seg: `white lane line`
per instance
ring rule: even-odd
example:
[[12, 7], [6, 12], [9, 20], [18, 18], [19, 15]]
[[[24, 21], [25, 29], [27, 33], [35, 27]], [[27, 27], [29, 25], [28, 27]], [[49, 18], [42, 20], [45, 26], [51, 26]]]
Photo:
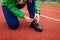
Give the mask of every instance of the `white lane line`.
[[[60, 19], [53, 18], [45, 15], [39, 15], [42, 17], [50, 19], [56, 21], [60, 22]], [[22, 10], [23, 12], [28, 13], [28, 11]]]
[[59, 12], [60, 14], [60, 10], [56, 11], [58, 10], [54, 10], [45, 8], [40, 8], [41, 10], [45, 10], [50, 11]]
[[53, 18], [48, 16], [42, 15], [39, 16], [46, 18], [53, 20], [58, 21], [60, 22], [60, 19]]

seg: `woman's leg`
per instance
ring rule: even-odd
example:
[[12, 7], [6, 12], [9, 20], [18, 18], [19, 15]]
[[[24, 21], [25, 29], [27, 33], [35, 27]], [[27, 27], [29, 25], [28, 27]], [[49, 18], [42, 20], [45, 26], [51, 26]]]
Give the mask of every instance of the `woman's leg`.
[[27, 3], [27, 8], [29, 12], [30, 18], [32, 18], [33, 19], [35, 15], [35, 10], [34, 5], [35, 7], [34, 2], [34, 0], [32, 0], [32, 3]]
[[[34, 5], [35, 7], [34, 2], [34, 0], [32, 0], [32, 3], [28, 3], [27, 6], [29, 12], [30, 18], [32, 18], [33, 19], [35, 15], [35, 10]], [[34, 20], [35, 21], [31, 22], [30, 27], [34, 28], [36, 31], [42, 32], [42, 29], [40, 25]]]
[[15, 15], [14, 17], [14, 14], [9, 10], [7, 6], [2, 6], [2, 8], [5, 18], [7, 23], [11, 29], [17, 29], [19, 24], [18, 19]]

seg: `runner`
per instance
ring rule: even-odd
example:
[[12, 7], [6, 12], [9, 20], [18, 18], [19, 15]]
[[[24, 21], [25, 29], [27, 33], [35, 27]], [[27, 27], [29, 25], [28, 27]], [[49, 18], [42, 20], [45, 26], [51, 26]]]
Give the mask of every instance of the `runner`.
[[[17, 29], [19, 25], [19, 21], [18, 21], [18, 18], [21, 18], [31, 23], [30, 27], [36, 30], [36, 31], [42, 32], [42, 29], [40, 25], [38, 23], [39, 22], [39, 18], [40, 16], [39, 15], [40, 15], [40, 9], [38, 5], [38, 1], [37, 0], [2, 0], [2, 8], [7, 24], [9, 25], [9, 28], [11, 28], [11, 29]], [[24, 13], [20, 9], [23, 8], [24, 6], [27, 5], [27, 7], [30, 17], [28, 17], [28, 16], [24, 15]], [[18, 18], [17, 17], [18, 17]]]

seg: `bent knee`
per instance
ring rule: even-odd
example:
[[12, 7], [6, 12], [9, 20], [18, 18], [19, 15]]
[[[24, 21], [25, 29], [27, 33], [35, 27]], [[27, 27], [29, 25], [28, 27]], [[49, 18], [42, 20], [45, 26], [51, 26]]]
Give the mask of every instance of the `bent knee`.
[[15, 24], [11, 24], [10, 23], [9, 28], [14, 30], [18, 28], [19, 24], [19, 23]]

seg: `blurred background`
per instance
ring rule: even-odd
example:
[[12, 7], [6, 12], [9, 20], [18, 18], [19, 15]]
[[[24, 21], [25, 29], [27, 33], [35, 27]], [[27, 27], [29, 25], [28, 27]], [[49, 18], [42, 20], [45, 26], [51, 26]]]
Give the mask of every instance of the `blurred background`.
[[45, 5], [56, 6], [60, 6], [60, 0], [38, 0], [40, 4], [38, 5]]

